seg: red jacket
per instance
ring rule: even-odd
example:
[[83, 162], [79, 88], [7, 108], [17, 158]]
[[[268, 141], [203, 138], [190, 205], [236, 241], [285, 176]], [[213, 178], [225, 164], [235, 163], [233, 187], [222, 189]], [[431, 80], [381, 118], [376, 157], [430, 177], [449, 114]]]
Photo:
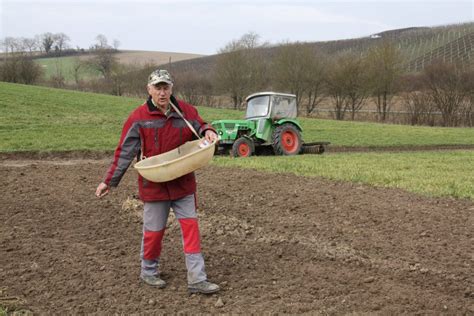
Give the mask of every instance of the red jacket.
[[[112, 187], [116, 187], [136, 155], [138, 160], [141, 152], [146, 157], [157, 155], [174, 149], [188, 141], [193, 140], [195, 136], [180, 116], [173, 110], [166, 116], [152, 104], [151, 99], [137, 108], [130, 114], [124, 125], [118, 146], [115, 151], [114, 159], [107, 172], [104, 183]], [[162, 183], [157, 183], [146, 180], [142, 176], [138, 175], [139, 193], [140, 199], [147, 202], [154, 201], [173, 200], [178, 199], [196, 192], [196, 183], [194, 173], [190, 173], [171, 181]], [[184, 102], [177, 100], [172, 96], [171, 100], [179, 109], [200, 135], [204, 135], [205, 131], [213, 128], [202, 120], [197, 111], [193, 106]]]

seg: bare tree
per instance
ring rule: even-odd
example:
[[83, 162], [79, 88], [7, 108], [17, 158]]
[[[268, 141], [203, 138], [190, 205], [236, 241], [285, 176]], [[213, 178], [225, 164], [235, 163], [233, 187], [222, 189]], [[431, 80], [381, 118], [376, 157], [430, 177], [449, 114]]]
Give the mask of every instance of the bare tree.
[[465, 106], [463, 110], [462, 117], [464, 117], [464, 125], [472, 127], [474, 124], [474, 70], [471, 66], [471, 68], [467, 70], [463, 76], [464, 88], [468, 96], [467, 98], [467, 102], [465, 102]]
[[324, 94], [326, 85], [327, 65], [327, 57], [319, 53], [315, 53], [308, 59], [307, 74], [306, 78], [305, 78], [307, 85], [306, 91], [307, 97], [306, 111], [307, 115], [311, 114], [322, 100], [324, 98]]
[[243, 35], [240, 39], [232, 41], [219, 51], [220, 53], [217, 58], [215, 73], [216, 86], [223, 92], [230, 93], [232, 99], [234, 104], [234, 108], [238, 108], [242, 103], [245, 96], [251, 92], [258, 90], [264, 84], [266, 72], [266, 66], [262, 54], [257, 50], [265, 44], [259, 44], [257, 34], [251, 32]]
[[118, 49], [121, 44], [119, 40], [115, 39], [113, 41], [113, 47], [115, 50], [119, 50]]
[[307, 79], [307, 71], [308, 61], [312, 58], [313, 52], [307, 45], [299, 43], [286, 43], [278, 46], [278, 51], [272, 63], [272, 80], [276, 89], [296, 95], [297, 104], [300, 105], [304, 93], [308, 86], [306, 79]]
[[40, 52], [41, 53], [45, 52], [44, 51], [44, 47], [42, 43], [42, 34], [38, 34], [34, 36], [34, 40], [36, 43], [36, 47]]
[[112, 93], [113, 95], [122, 96], [124, 92], [124, 87], [127, 81], [126, 80], [126, 76], [127, 72], [131, 71], [130, 67], [126, 65], [121, 64], [117, 62], [113, 64], [110, 77], [112, 84]]
[[98, 34], [95, 39], [96, 40], [95, 49], [109, 49], [110, 47], [108, 43], [108, 40], [106, 36], [102, 34]]
[[111, 79], [112, 71], [114, 67], [118, 64], [117, 58], [114, 55], [112, 49], [98, 49], [94, 52], [94, 56], [89, 60], [89, 66], [98, 71], [102, 74], [103, 78], [107, 80]]
[[340, 60], [333, 59], [329, 68], [330, 70], [326, 78], [327, 87], [327, 91], [328, 95], [332, 98], [334, 102], [335, 118], [338, 120], [343, 120], [347, 109], [347, 95], [345, 92], [345, 88], [343, 84], [345, 79], [345, 73], [342, 65], [338, 61]]
[[272, 67], [272, 82], [276, 89], [288, 92], [296, 95], [299, 112], [304, 105], [307, 115], [312, 112], [322, 99], [322, 92], [324, 84], [324, 79], [325, 66], [320, 54], [317, 54], [313, 48], [309, 45], [304, 43], [286, 43], [279, 46], [276, 55], [273, 60]]
[[89, 67], [96, 70], [100, 72], [106, 81], [110, 81], [112, 76], [112, 71], [119, 68], [117, 59], [114, 55], [114, 51], [111, 46], [108, 45], [108, 41], [105, 35], [100, 34], [96, 36], [96, 44], [92, 47], [93, 53], [93, 57], [88, 61]]
[[15, 50], [17, 53], [24, 54], [27, 50], [27, 48], [24, 43], [25, 43], [25, 38], [21, 37], [17, 37], [19, 38], [15, 38]]
[[31, 54], [36, 50], [38, 46], [38, 42], [37, 42], [36, 38], [22, 38], [23, 46], [26, 50], [27, 48], [30, 54]]
[[55, 41], [55, 38], [53, 34], [48, 32], [41, 35], [41, 44], [46, 54], [49, 54], [53, 45]]
[[[126, 83], [122, 88], [123, 94], [131, 95], [139, 97], [146, 97], [147, 95], [146, 89], [144, 83], [147, 79], [150, 73], [157, 68], [156, 64], [149, 62], [145, 64], [135, 63], [126, 67], [130, 68], [125, 75]], [[173, 74], [174, 79], [176, 80], [176, 76]]]
[[396, 48], [392, 42], [388, 41], [383, 41], [381, 44], [370, 49], [367, 56], [367, 66], [369, 78], [369, 83], [380, 120], [385, 121], [391, 106], [390, 102], [393, 96], [397, 91], [397, 83], [402, 71], [401, 66], [402, 59], [400, 51]]
[[81, 70], [82, 70], [87, 67], [87, 62], [80, 59], [80, 57], [76, 56], [74, 59], [71, 70], [75, 81], [76, 85], [80, 85], [81, 81], [80, 76]]
[[422, 91], [411, 91], [403, 94], [402, 97], [404, 104], [409, 116], [409, 123], [412, 125], [434, 125], [433, 114], [434, 107], [431, 100], [430, 96], [426, 93]]
[[59, 55], [61, 55], [61, 54], [63, 50], [64, 49], [68, 47], [68, 43], [70, 40], [69, 36], [63, 33], [58, 33], [54, 35], [54, 38]]
[[442, 114], [443, 126], [457, 126], [459, 119], [459, 111], [465, 106], [464, 103], [468, 102], [469, 92], [465, 87], [464, 79], [465, 77], [465, 71], [461, 65], [448, 64], [441, 61], [437, 61], [424, 68], [423, 75], [427, 90], [435, 105]]
[[210, 75], [200, 74], [195, 71], [191, 70], [186, 70], [188, 71], [179, 72], [174, 75], [176, 88], [175, 90], [183, 100], [189, 103], [196, 105], [205, 105], [212, 93], [212, 85]]
[[347, 95], [347, 107], [351, 114], [351, 120], [355, 120], [355, 114], [363, 107], [364, 103], [368, 96], [367, 77], [366, 69], [364, 61], [362, 57], [355, 55], [347, 58], [343, 64], [343, 68], [345, 73], [345, 78], [344, 82], [345, 92]]
[[233, 51], [222, 53], [217, 57], [215, 79], [216, 77], [216, 85], [218, 89], [225, 93], [229, 93], [233, 101], [234, 108], [237, 108], [242, 103], [247, 87], [247, 83], [250, 79], [248, 74], [246, 73], [245, 68], [246, 60], [244, 52], [240, 50]]
[[5, 37], [3, 41], [2, 42], [2, 47], [3, 47], [6, 54], [13, 54], [20, 51], [20, 46], [21, 46], [18, 39], [13, 37]]
[[327, 76], [327, 87], [328, 95], [333, 99], [334, 103], [335, 115], [337, 120], [343, 120], [346, 112], [350, 110], [352, 119], [356, 118], [354, 114], [360, 110], [367, 96], [367, 91], [365, 81], [366, 76], [364, 72], [364, 64], [361, 56], [349, 54], [345, 54], [334, 58]]

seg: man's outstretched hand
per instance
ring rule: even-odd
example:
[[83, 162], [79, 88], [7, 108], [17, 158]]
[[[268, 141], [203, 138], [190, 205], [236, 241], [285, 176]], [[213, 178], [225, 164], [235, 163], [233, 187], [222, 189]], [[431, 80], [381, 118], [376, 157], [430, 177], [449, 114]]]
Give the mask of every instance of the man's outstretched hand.
[[101, 198], [109, 193], [109, 189], [108, 185], [102, 182], [102, 183], [99, 184], [96, 190], [96, 191], [95, 195], [99, 198]]

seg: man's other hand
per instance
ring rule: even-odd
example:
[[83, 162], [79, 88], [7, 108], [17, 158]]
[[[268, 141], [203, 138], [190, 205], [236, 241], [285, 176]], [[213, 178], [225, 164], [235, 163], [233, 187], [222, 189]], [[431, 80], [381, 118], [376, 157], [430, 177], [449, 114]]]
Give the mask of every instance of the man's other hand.
[[101, 198], [109, 193], [109, 189], [108, 185], [102, 182], [102, 183], [99, 184], [96, 190], [96, 191], [95, 195], [99, 198]]

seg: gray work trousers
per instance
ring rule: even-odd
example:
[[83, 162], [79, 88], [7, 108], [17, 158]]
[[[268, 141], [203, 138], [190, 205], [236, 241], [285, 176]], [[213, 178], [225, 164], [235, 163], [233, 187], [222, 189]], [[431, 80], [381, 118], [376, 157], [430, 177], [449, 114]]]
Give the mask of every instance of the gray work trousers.
[[200, 248], [200, 239], [196, 209], [195, 196], [193, 194], [180, 199], [170, 201], [148, 202], [144, 202], [143, 223], [143, 234], [140, 254], [141, 256], [141, 273], [143, 276], [156, 275], [160, 274], [158, 270], [161, 251], [161, 245], [165, 230], [170, 208], [172, 208], [180, 225], [186, 264], [188, 284], [192, 284], [200, 282], [207, 279], [203, 257]]

